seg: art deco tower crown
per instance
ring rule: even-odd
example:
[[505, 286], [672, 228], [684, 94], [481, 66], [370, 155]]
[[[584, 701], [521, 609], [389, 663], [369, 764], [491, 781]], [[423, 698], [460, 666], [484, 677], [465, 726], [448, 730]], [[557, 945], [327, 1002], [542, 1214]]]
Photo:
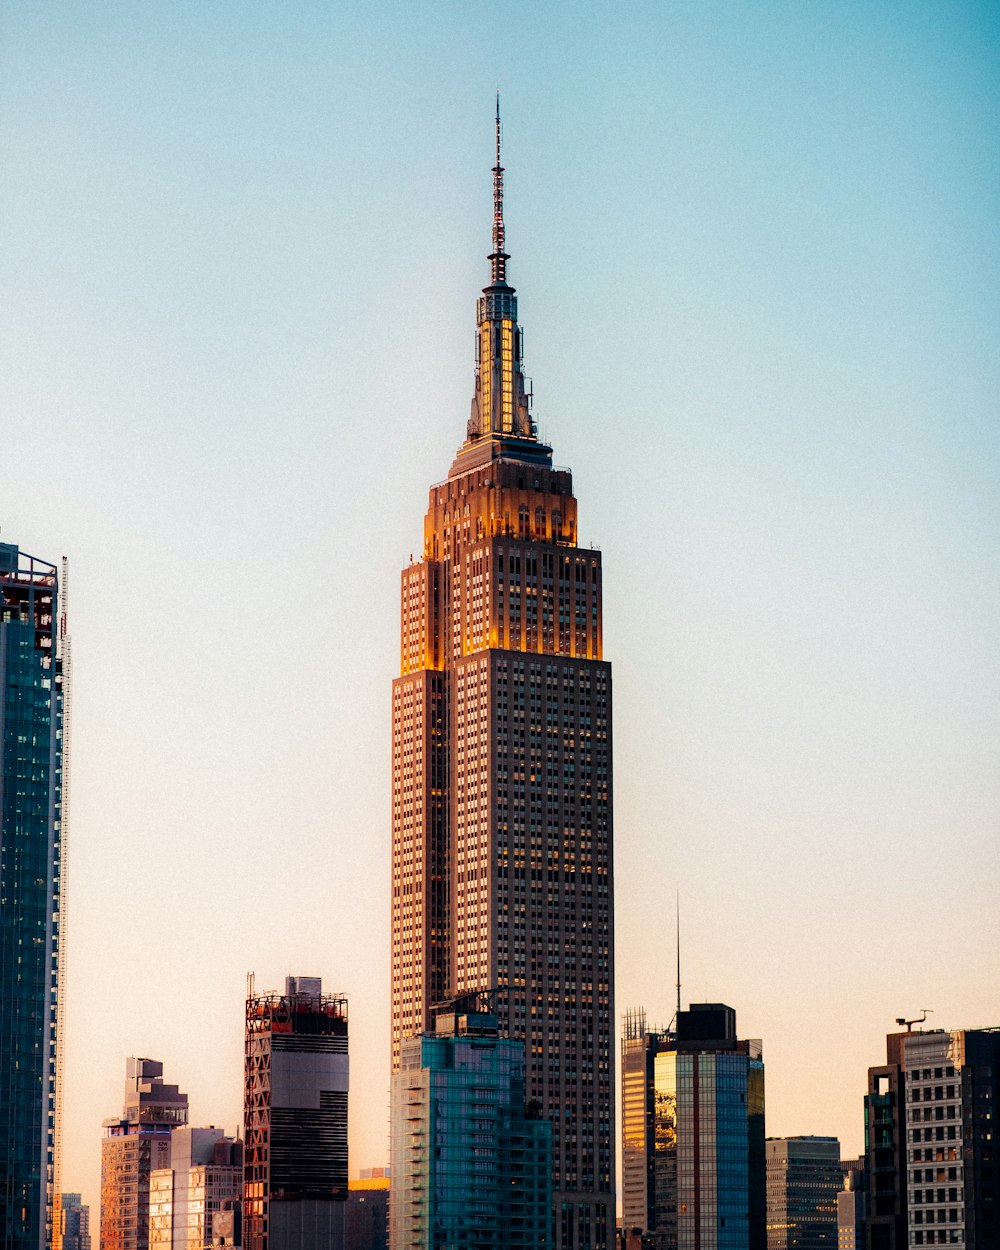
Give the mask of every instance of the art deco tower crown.
[[[466, 445], [463, 449], [463, 466], [502, 454], [528, 460], [551, 460], [551, 450], [538, 442], [530, 409], [531, 397], [525, 382], [522, 366], [522, 332], [517, 323], [517, 297], [506, 276], [508, 254], [505, 250], [505, 233], [503, 213], [503, 167], [501, 163], [501, 127], [498, 96], [496, 122], [496, 163], [492, 170], [494, 208], [492, 233], [491, 280], [477, 302], [476, 378]], [[489, 445], [490, 457], [482, 456]]]

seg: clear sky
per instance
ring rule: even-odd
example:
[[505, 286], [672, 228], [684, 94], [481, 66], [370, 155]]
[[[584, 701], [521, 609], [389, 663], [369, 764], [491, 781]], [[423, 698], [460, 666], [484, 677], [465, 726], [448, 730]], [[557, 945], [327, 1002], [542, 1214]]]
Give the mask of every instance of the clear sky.
[[52, 0], [3, 6], [0, 24], [0, 521], [3, 537], [46, 559], [69, 555], [75, 672], [64, 1187], [98, 1204], [100, 1121], [119, 1112], [126, 1055], [154, 1056], [190, 1095], [193, 1122], [239, 1126], [245, 972], [269, 989], [296, 971], [351, 996], [351, 1172], [388, 1161], [389, 683], [398, 668], [398, 571], [420, 547], [428, 485], [444, 477], [467, 421], [473, 374], [475, 297], [488, 276], [493, 91], [504, 92], [508, 238], [540, 428], [575, 474], [583, 539], [604, 550], [606, 654], [615, 670], [617, 1001], [665, 1024], [673, 1011], [673, 892], [682, 893], [685, 998], [731, 1002], [742, 1035], [764, 1038], [769, 1134], [839, 1134], [846, 1154], [860, 1151], [865, 1067], [879, 1061], [893, 1018], [929, 1007], [941, 1027], [1000, 1024], [996, 932], [1000, 790], [1000, 425], [1000, 161], [1000, 9], [952, 0], [532, 4]]

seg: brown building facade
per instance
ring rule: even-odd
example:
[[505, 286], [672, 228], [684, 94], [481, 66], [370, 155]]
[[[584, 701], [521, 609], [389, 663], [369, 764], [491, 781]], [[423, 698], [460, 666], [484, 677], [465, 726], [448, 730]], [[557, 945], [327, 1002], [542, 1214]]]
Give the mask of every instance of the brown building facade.
[[402, 573], [401, 672], [393, 687], [392, 1050], [396, 1069], [402, 1040], [432, 1028], [431, 1005], [467, 991], [496, 989], [502, 1024], [526, 1043], [526, 1095], [553, 1124], [555, 1244], [611, 1250], [614, 1234], [612, 1053], [613, 966], [611, 673], [602, 656], [601, 553], [579, 546], [571, 472], [552, 465], [552, 449], [538, 440], [522, 368], [516, 296], [506, 279], [502, 210], [502, 172], [497, 153], [492, 282], [477, 303], [477, 376], [467, 436], [445, 480], [430, 489], [422, 557]]

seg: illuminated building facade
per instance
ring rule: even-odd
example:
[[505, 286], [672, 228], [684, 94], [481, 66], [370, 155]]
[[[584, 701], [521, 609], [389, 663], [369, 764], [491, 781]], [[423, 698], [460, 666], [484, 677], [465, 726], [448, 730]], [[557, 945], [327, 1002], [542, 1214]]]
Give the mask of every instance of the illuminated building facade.
[[835, 1250], [838, 1243], [837, 1202], [843, 1183], [839, 1140], [833, 1137], [811, 1136], [767, 1139], [766, 1145], [767, 1250]]
[[0, 1244], [7, 1250], [43, 1250], [62, 1238], [58, 1208], [61, 1081], [61, 1023], [60, 930], [64, 836], [64, 718], [68, 711], [68, 644], [57, 567], [23, 553], [14, 544], [0, 543], [0, 934]]
[[393, 684], [392, 1054], [398, 1070], [405, 1041], [433, 1029], [432, 1006], [464, 993], [494, 988], [505, 1030], [525, 1043], [527, 1097], [539, 1103], [553, 1130], [553, 1196], [556, 1244], [568, 1250], [610, 1250], [614, 1239], [612, 1032], [613, 962], [611, 672], [602, 656], [601, 553], [579, 546], [571, 472], [552, 464], [552, 449], [538, 439], [524, 375], [516, 296], [506, 277], [498, 120], [492, 276], [477, 305], [475, 390], [467, 433], [446, 480], [431, 488], [421, 557], [401, 573], [401, 674]]
[[172, 1132], [188, 1122], [188, 1098], [177, 1086], [163, 1083], [163, 1063], [147, 1058], [129, 1058], [127, 1062], [123, 1112], [121, 1117], [104, 1121], [101, 1157], [101, 1205], [100, 1250], [149, 1250], [150, 1210], [150, 1179], [153, 1172], [170, 1166]]
[[623, 1225], [649, 1235], [656, 1250], [765, 1250], [764, 1071], [759, 1040], [737, 1040], [735, 1012], [723, 1004], [692, 1004], [689, 1010], [677, 1012], [675, 1032], [647, 1028], [641, 1011], [627, 1019], [623, 1061], [623, 1165], [629, 1206], [623, 1208]]
[[470, 999], [438, 1014], [436, 1032], [403, 1041], [400, 1067], [392, 1078], [391, 1129], [390, 1250], [541, 1250], [552, 1245], [551, 1166], [552, 1125], [538, 1117], [538, 1104], [526, 1115], [524, 1042], [500, 1036], [497, 1017]]
[[673, 1034], [666, 1030], [648, 1029], [644, 1010], [626, 1012], [624, 1019], [621, 1049], [622, 1161], [621, 1192], [624, 1228], [645, 1231], [655, 1228], [655, 1156], [653, 1146], [655, 1134], [655, 1059], [658, 1053], [673, 1046]]
[[149, 1250], [203, 1250], [217, 1243], [214, 1224], [217, 1213], [235, 1209], [242, 1197], [243, 1171], [243, 1143], [226, 1136], [223, 1130], [212, 1127], [198, 1128], [188, 1126], [175, 1129], [170, 1136], [170, 1167], [151, 1171], [149, 1183]]
[[246, 1004], [244, 1088], [244, 1186], [243, 1229], [245, 1250], [343, 1250], [345, 1243], [345, 1209], [348, 1192], [348, 1027], [346, 999], [322, 993], [321, 978], [287, 977], [284, 994], [256, 994], [251, 985]]

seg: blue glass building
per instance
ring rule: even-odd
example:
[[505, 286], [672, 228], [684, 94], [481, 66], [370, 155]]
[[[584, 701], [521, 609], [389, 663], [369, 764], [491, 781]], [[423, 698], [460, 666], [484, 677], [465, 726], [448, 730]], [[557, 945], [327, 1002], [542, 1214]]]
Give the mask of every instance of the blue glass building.
[[53, 1198], [56, 1193], [59, 994], [59, 935], [63, 789], [64, 621], [60, 622], [59, 581], [56, 566], [23, 554], [12, 544], [0, 543], [0, 1040], [0, 1247], [4, 1250], [42, 1250], [53, 1242]]
[[760, 1041], [737, 1039], [735, 1012], [725, 1004], [692, 1004], [690, 1010], [677, 1012], [675, 1031], [647, 1030], [641, 1011], [628, 1019], [622, 1053], [623, 1122], [623, 1210], [625, 1227], [648, 1235], [656, 1250], [766, 1250], [764, 1100], [764, 1069]]
[[403, 1040], [400, 1066], [392, 1080], [390, 1250], [537, 1250], [552, 1245], [552, 1125], [538, 1117], [539, 1104], [525, 1106], [524, 1043], [499, 1035], [497, 1018], [488, 1012], [455, 1010], [437, 1015], [437, 1032]]

